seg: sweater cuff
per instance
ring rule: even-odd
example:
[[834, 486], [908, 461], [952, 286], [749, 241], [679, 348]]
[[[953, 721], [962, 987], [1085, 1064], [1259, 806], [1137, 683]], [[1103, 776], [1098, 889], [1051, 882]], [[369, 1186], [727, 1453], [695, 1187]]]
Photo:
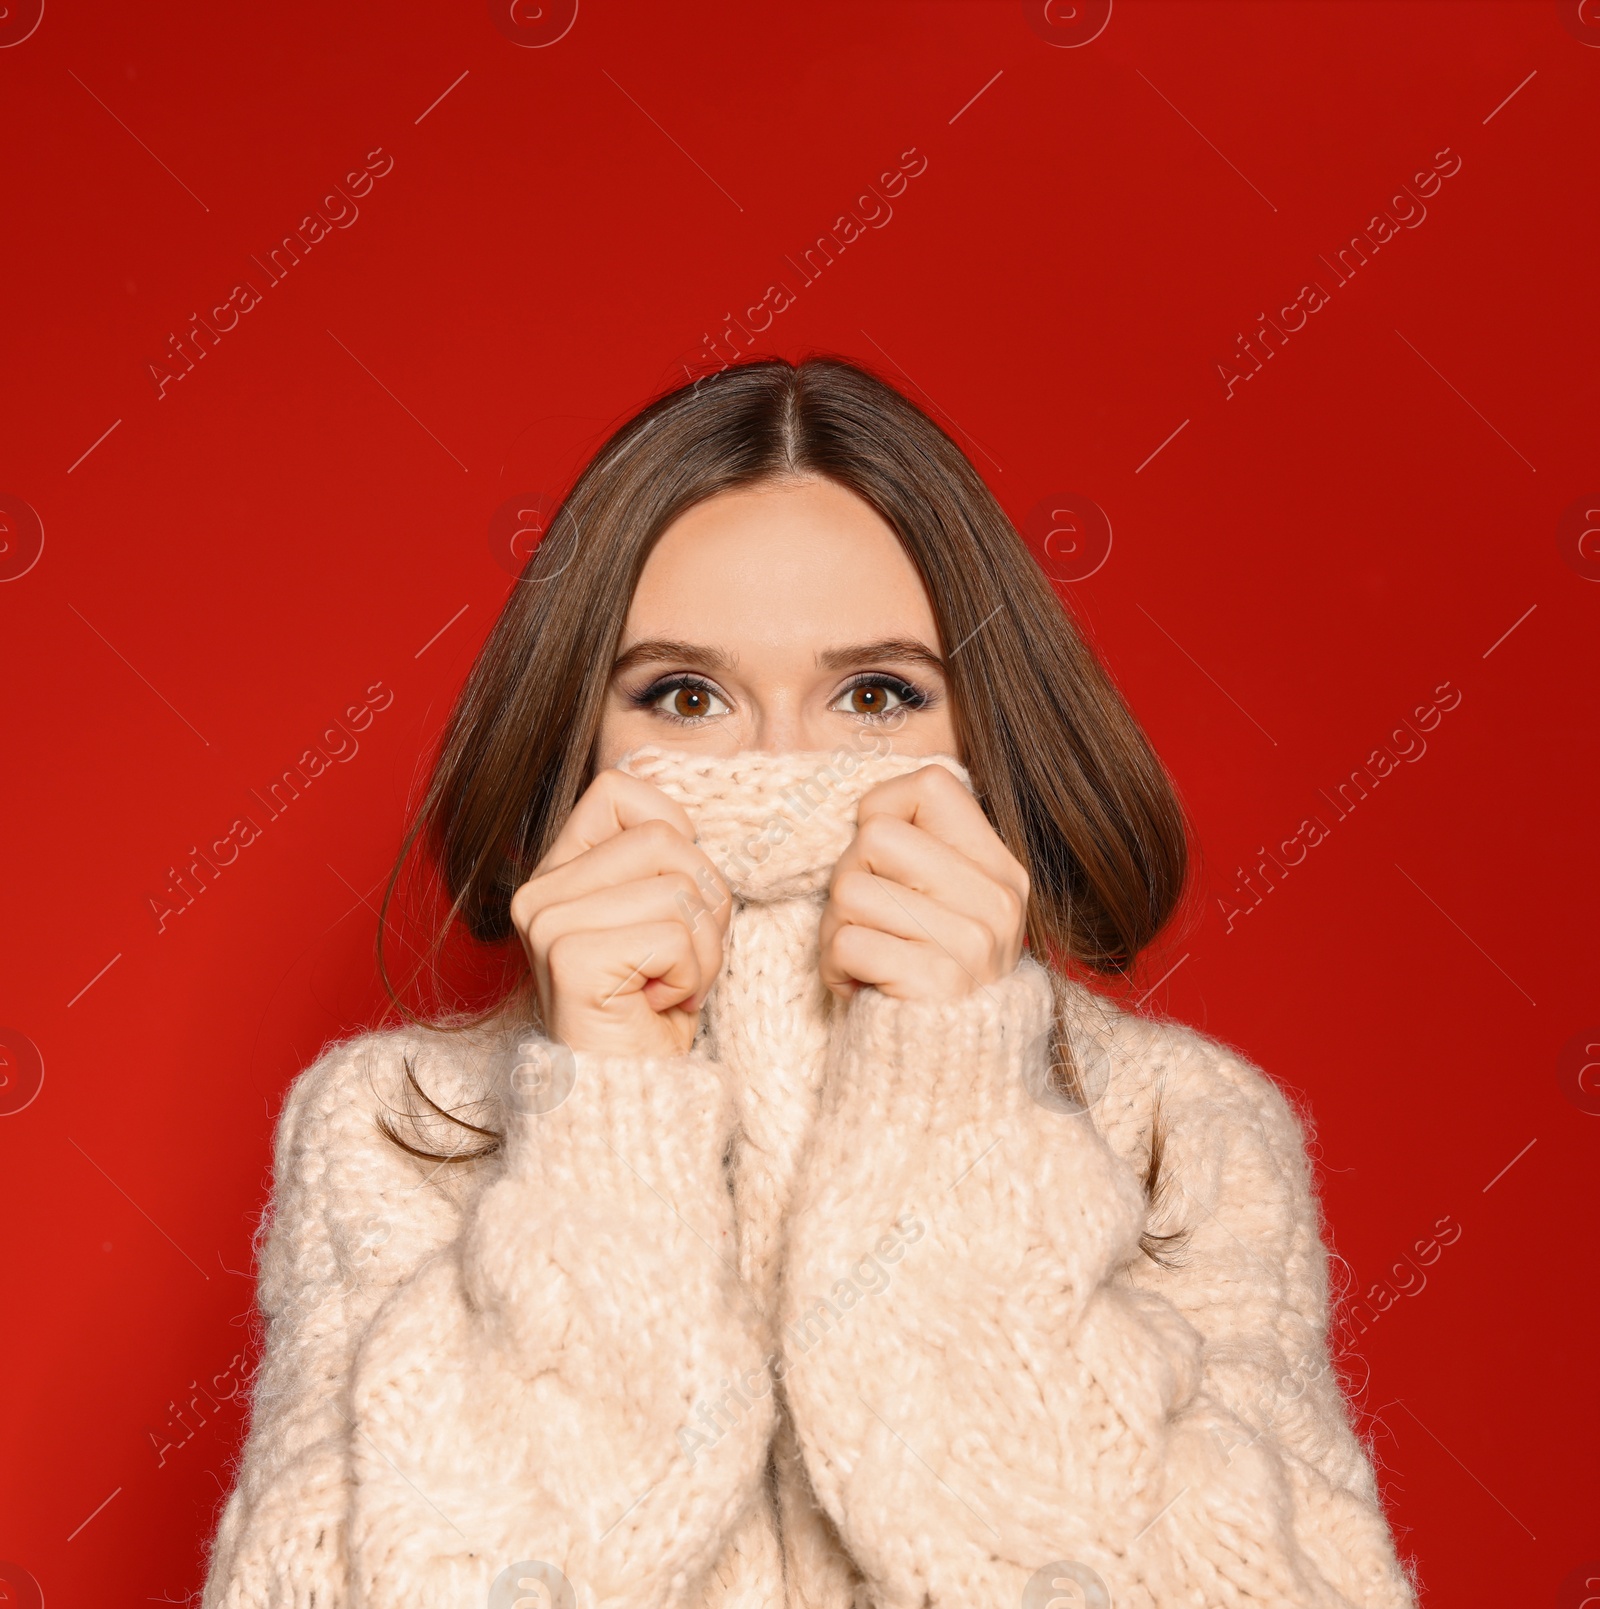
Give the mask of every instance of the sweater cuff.
[[858, 990], [844, 1015], [838, 1060], [839, 1094], [853, 1106], [862, 1103], [885, 1125], [920, 1132], [947, 1132], [975, 1122], [985, 1123], [1026, 1109], [1042, 1089], [1049, 1066], [1049, 1038], [1053, 1017], [1053, 994], [1047, 970], [1026, 954], [1007, 978], [975, 990], [958, 1000], [933, 1002], [895, 999], [872, 987]]
[[[833, 1100], [848, 1109], [838, 1127], [843, 1133], [892, 1136], [873, 1156], [921, 1156], [946, 1182], [965, 1181], [952, 1209], [965, 1222], [1011, 1223], [1018, 1193], [1006, 1180], [1028, 1180], [1024, 1194], [1040, 1216], [1036, 1222], [1015, 1221], [1017, 1234], [1042, 1236], [1061, 1260], [1063, 1283], [1081, 1306], [1108, 1270], [1133, 1256], [1148, 1209], [1133, 1171], [1117, 1158], [1084, 1109], [1050, 1085], [1050, 1037], [1054, 1019], [1054, 992], [1048, 971], [1026, 955], [1008, 978], [951, 1002], [901, 1001], [872, 990], [859, 991], [848, 1008]], [[967, 1177], [966, 1168], [1001, 1143], [1007, 1168]]]
[[631, 1195], [640, 1184], [676, 1206], [688, 1200], [702, 1202], [711, 1183], [724, 1195], [723, 1157], [733, 1129], [732, 1110], [720, 1068], [698, 1049], [678, 1056], [625, 1056], [576, 1051], [531, 1035], [518, 1042], [503, 1064], [501, 1084], [507, 1168], [565, 1197]]

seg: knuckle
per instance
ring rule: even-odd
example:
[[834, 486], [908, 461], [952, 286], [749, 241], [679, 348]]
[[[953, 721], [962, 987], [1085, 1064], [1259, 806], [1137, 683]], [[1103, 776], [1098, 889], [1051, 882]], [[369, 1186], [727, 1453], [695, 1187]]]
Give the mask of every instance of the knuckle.
[[859, 911], [872, 883], [871, 874], [852, 866], [836, 875], [833, 887], [833, 901], [844, 911]]
[[886, 847], [893, 828], [895, 818], [882, 814], [876, 814], [869, 817], [858, 829], [857, 840], [866, 853], [882, 852]]
[[664, 881], [676, 904], [680, 910], [686, 905], [692, 910], [698, 907], [700, 890], [693, 877], [681, 869], [673, 868], [659, 874]]
[[1027, 898], [1025, 892], [1020, 892], [1015, 888], [1001, 885], [1001, 905], [1004, 923], [1008, 929], [1014, 928], [1024, 920], [1027, 909]]
[[1027, 866], [1014, 850], [1002, 841], [1001, 845], [1004, 873], [1009, 886], [1025, 901], [1031, 889], [1031, 878]]
[[681, 841], [681, 836], [671, 824], [659, 818], [653, 818], [629, 830], [640, 835], [642, 841], [658, 854], [664, 853]]
[[512, 896], [509, 906], [509, 915], [512, 925], [520, 932], [526, 932], [538, 908], [536, 898], [532, 891], [531, 883], [524, 883]]
[[698, 916], [698, 899], [692, 888], [686, 886], [674, 872], [662, 871], [652, 878], [643, 897], [646, 902], [650, 920], [676, 924], [692, 922]]
[[862, 858], [862, 848], [860, 844], [858, 832], [841, 854], [835, 863], [831, 879], [831, 884], [836, 884], [839, 879], [849, 871], [858, 868]]
[[552, 940], [546, 953], [546, 964], [553, 984], [556, 988], [569, 990], [576, 979], [580, 966], [574, 934], [560, 934]]
[[537, 951], [548, 951], [559, 939], [554, 906], [544, 905], [535, 908], [528, 917], [523, 929], [529, 944]]

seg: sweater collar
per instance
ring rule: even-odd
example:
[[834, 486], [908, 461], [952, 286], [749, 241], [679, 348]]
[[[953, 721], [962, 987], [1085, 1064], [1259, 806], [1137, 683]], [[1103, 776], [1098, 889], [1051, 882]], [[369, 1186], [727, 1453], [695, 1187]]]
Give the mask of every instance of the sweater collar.
[[834, 865], [853, 837], [860, 798], [879, 783], [935, 763], [946, 768], [970, 789], [970, 774], [950, 755], [911, 755], [894, 751], [890, 736], [863, 734], [863, 741], [827, 751], [799, 751], [780, 754], [746, 751], [727, 757], [696, 755], [651, 745], [631, 751], [615, 767], [652, 784], [684, 807], [696, 827], [696, 841], [726, 879], [736, 899], [746, 904], [765, 904], [824, 893]]

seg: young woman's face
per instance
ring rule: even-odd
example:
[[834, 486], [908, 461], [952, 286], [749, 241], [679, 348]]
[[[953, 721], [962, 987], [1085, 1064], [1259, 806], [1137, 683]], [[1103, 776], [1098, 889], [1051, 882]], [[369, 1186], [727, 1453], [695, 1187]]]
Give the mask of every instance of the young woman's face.
[[600, 733], [597, 763], [602, 770], [646, 742], [720, 757], [748, 751], [828, 750], [888, 732], [897, 753], [957, 755], [939, 638], [925, 586], [887, 523], [863, 500], [830, 480], [815, 479], [771, 484], [717, 495], [692, 509], [665, 530], [645, 564], [624, 628]]

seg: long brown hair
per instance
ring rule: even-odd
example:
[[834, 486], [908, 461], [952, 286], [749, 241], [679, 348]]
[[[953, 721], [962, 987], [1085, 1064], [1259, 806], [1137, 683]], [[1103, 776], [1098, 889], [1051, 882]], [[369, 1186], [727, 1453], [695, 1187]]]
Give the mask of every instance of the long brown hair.
[[[1059, 976], [1070, 968], [1123, 979], [1180, 902], [1188, 860], [1186, 825], [1177, 795], [1148, 740], [985, 483], [956, 443], [926, 414], [882, 379], [840, 357], [813, 356], [795, 365], [776, 357], [738, 364], [664, 393], [620, 426], [576, 478], [478, 655], [446, 726], [435, 766], [388, 883], [378, 935], [380, 977], [401, 1014], [420, 1022], [390, 982], [382, 946], [390, 901], [412, 849], [424, 844], [449, 908], [435, 928], [434, 959], [448, 928], [521, 956], [509, 919], [510, 898], [542, 859], [589, 781], [613, 663], [638, 577], [657, 537], [687, 509], [719, 493], [787, 477], [823, 476], [858, 494], [892, 526], [926, 586], [940, 635], [959, 752], [994, 829], [1030, 874], [1029, 946]], [[497, 1148], [498, 1133], [433, 1103], [407, 1069], [419, 1116], [454, 1127], [462, 1148], [435, 1150], [382, 1121], [394, 1142], [430, 1160], [470, 1160]], [[1085, 1109], [1092, 1104], [1058, 1010], [1052, 1081]], [[466, 1027], [487, 1021], [514, 993], [535, 1007], [524, 970], [490, 1010], [433, 1026]], [[1146, 1193], [1159, 1199], [1162, 1135], [1158, 1113], [1152, 1129]], [[1145, 1236], [1150, 1255], [1179, 1237]]]

